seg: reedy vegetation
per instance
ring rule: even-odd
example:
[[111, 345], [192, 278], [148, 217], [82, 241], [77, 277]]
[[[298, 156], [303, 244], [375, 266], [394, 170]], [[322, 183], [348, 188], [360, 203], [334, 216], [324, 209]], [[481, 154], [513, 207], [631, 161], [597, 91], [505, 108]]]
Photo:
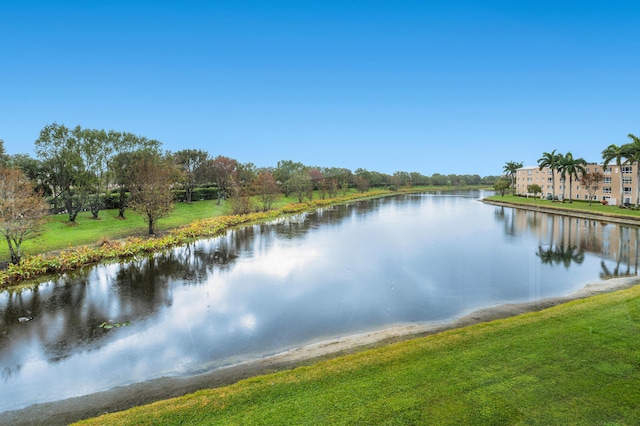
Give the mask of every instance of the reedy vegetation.
[[362, 194], [354, 194], [328, 199], [321, 199], [300, 203], [288, 205], [278, 209], [239, 215], [229, 215], [199, 220], [195, 221], [187, 226], [171, 230], [165, 234], [156, 238], [149, 238], [131, 237], [121, 241], [107, 241], [99, 246], [85, 246], [73, 247], [55, 254], [40, 254], [23, 258], [19, 264], [10, 264], [6, 270], [0, 271], [0, 287], [5, 286], [42, 275], [72, 271], [86, 265], [105, 260], [123, 259], [155, 252], [188, 243], [198, 238], [214, 237], [233, 227], [248, 223], [272, 219], [279, 216], [297, 213], [307, 210], [358, 199], [387, 195], [393, 192], [386, 190], [378, 190]]

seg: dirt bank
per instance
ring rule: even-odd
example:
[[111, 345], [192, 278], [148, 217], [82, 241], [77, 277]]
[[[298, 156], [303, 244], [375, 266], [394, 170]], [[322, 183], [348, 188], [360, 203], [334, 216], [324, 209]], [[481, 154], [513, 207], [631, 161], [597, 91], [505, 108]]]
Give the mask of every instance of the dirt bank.
[[269, 357], [215, 370], [207, 373], [193, 376], [163, 378], [112, 389], [107, 391], [50, 403], [38, 404], [19, 410], [0, 413], [0, 424], [23, 425], [46, 424], [51, 426], [68, 424], [72, 422], [153, 402], [190, 393], [202, 389], [224, 386], [249, 377], [310, 364], [318, 360], [349, 353], [365, 348], [380, 346], [393, 342], [423, 336], [457, 328], [540, 310], [570, 301], [634, 286], [640, 282], [638, 277], [613, 279], [589, 285], [574, 293], [563, 297], [550, 298], [532, 302], [496, 306], [476, 311], [449, 323], [404, 325], [312, 344]]

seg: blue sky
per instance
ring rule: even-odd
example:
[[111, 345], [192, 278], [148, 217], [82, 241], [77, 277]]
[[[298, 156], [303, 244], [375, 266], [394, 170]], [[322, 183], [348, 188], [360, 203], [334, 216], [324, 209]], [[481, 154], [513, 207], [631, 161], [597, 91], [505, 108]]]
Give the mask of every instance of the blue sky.
[[315, 166], [358, 167], [389, 173], [404, 171], [490, 175], [500, 174], [506, 160], [534, 164], [544, 151], [556, 149], [596, 162], [606, 145], [627, 143], [627, 133], [640, 134], [640, 2], [634, 0], [582, 1], [426, 1], [239, 1], [50, 1], [4, 0], [0, 1], [0, 135], [9, 154], [30, 153], [41, 129], [48, 123], [126, 131], [160, 140], [166, 150], [196, 148], [260, 166], [275, 166], [278, 160], [292, 160]]

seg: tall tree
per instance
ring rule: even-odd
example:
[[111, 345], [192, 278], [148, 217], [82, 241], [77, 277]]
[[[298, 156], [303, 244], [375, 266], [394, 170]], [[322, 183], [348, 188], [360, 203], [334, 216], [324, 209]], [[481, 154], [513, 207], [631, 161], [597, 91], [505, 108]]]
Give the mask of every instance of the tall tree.
[[513, 188], [514, 193], [515, 191], [515, 177], [517, 170], [523, 167], [523, 163], [519, 162], [509, 161], [510, 162], [506, 162], [505, 166], [503, 167], [503, 171], [505, 174], [509, 179], [511, 188]]
[[619, 169], [620, 173], [619, 186], [619, 192], [621, 199], [619, 204], [619, 208], [623, 208], [625, 206], [622, 202], [623, 188], [622, 167], [624, 162], [625, 156], [625, 150], [624, 146], [619, 146], [615, 144], [610, 144], [606, 149], [602, 151], [602, 157], [604, 162], [603, 166], [606, 169], [610, 162], [614, 160]]
[[218, 199], [217, 204], [221, 204], [221, 198], [227, 196], [234, 183], [234, 176], [237, 170], [238, 164], [236, 160], [223, 156], [218, 156], [211, 161], [209, 166], [212, 180], [218, 187]]
[[309, 191], [313, 189], [311, 178], [308, 170], [300, 170], [293, 173], [289, 180], [289, 182], [291, 193], [295, 194], [297, 198], [300, 203], [304, 200], [305, 195], [309, 195]]
[[58, 196], [61, 199], [69, 218], [69, 222], [75, 223], [76, 216], [84, 207], [91, 181], [90, 176], [87, 172], [80, 151], [78, 138], [74, 131], [64, 126], [54, 123], [45, 126], [41, 131], [35, 147], [36, 153], [48, 170], [56, 205]]
[[73, 131], [74, 136], [78, 142], [78, 150], [85, 168], [86, 176], [87, 203], [92, 215], [93, 219], [98, 219], [100, 210], [104, 208], [104, 195], [106, 194], [109, 182], [107, 177], [108, 167], [108, 162], [114, 151], [114, 146], [109, 139], [107, 133], [103, 130], [83, 129], [78, 125]]
[[557, 170], [561, 156], [560, 154], [556, 154], [555, 148], [552, 152], [543, 152], [543, 156], [538, 160], [539, 169], [541, 170], [546, 167], [550, 168], [552, 179], [552, 195], [554, 201], [556, 197], [555, 194], [555, 173]]
[[188, 204], [192, 202], [192, 194], [197, 185], [205, 181], [206, 177], [204, 172], [209, 155], [206, 151], [193, 149], [185, 149], [174, 153], [174, 160], [179, 169], [180, 182], [185, 190], [185, 200]]
[[[633, 141], [622, 146], [626, 160], [625, 164], [633, 165], [636, 164], [636, 183], [640, 183], [640, 138], [632, 134], [628, 134], [628, 137]], [[640, 201], [640, 184], [637, 185], [637, 187], [635, 207], [638, 208]], [[620, 195], [622, 196], [622, 192]]]
[[589, 172], [582, 174], [581, 182], [584, 186], [586, 190], [589, 195], [589, 205], [591, 205], [592, 201], [595, 196], [596, 192], [600, 189], [602, 182], [604, 178], [603, 174], [599, 172]]
[[42, 192], [44, 196], [52, 196], [53, 194], [51, 189], [51, 185], [49, 181], [49, 176], [41, 161], [33, 158], [26, 154], [15, 154], [10, 157], [9, 166], [20, 169], [27, 177], [30, 180], [34, 183], [36, 190]]
[[3, 166], [5, 166], [9, 160], [9, 156], [6, 153], [4, 144], [4, 140], [0, 139], [0, 167]]
[[289, 184], [289, 180], [294, 173], [305, 169], [305, 166], [299, 162], [295, 162], [291, 160], [282, 160], [278, 161], [276, 169], [273, 172], [273, 176], [280, 184], [286, 198], [290, 195], [292, 191]]
[[257, 177], [254, 184], [255, 192], [262, 205], [262, 210], [265, 211], [270, 210], [273, 203], [277, 199], [278, 193], [278, 186], [271, 172], [266, 170], [260, 172]]
[[12, 263], [18, 264], [22, 256], [22, 243], [29, 239], [37, 237], [41, 233], [43, 224], [48, 213], [48, 205], [39, 192], [35, 192], [34, 186], [20, 169], [0, 167], [0, 233], [7, 242]]
[[131, 195], [130, 202], [130, 207], [144, 218], [148, 225], [148, 231], [150, 235], [155, 233], [155, 227], [159, 219], [167, 216], [173, 208], [173, 194], [171, 190], [175, 175], [172, 169], [172, 161], [161, 157], [153, 152], [141, 151], [140, 154], [132, 164], [128, 174]]
[[[579, 180], [579, 174], [583, 174], [587, 172], [585, 167], [587, 163], [583, 158], [574, 158], [571, 152], [569, 152], [562, 157], [559, 166], [559, 168], [565, 180], [565, 185], [567, 176], [569, 180], [569, 203], [572, 203], [572, 185], [574, 178]], [[563, 199], [564, 202], [564, 196]]]
[[[343, 168], [330, 167], [323, 170], [325, 176], [333, 181], [335, 186], [335, 191], [340, 190], [345, 194], [349, 191], [349, 184], [351, 181], [352, 173], [349, 169]], [[335, 192], [334, 195], [329, 196], [335, 196]]]

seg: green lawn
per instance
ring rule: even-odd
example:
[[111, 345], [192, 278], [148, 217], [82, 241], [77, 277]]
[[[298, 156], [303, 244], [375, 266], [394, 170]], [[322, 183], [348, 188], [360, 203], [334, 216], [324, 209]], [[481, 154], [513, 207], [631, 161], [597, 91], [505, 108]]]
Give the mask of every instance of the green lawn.
[[[93, 244], [102, 239], [116, 239], [133, 235], [146, 235], [148, 228], [142, 217], [131, 211], [125, 211], [126, 220], [118, 219], [118, 210], [102, 210], [99, 215], [99, 220], [93, 220], [90, 212], [83, 212], [78, 215], [75, 225], [70, 224], [66, 214], [55, 215], [50, 217], [43, 233], [38, 239], [26, 241], [23, 245], [23, 250], [26, 255], [30, 255], [63, 249], [73, 246]], [[191, 204], [181, 203], [176, 203], [174, 210], [169, 217], [160, 220], [157, 227], [159, 231], [186, 225], [198, 219], [223, 215], [227, 209], [223, 202], [219, 207], [215, 201], [199, 201]], [[0, 244], [0, 260], [6, 260], [10, 257], [6, 244]]]
[[285, 372], [248, 379], [231, 386], [205, 391], [89, 420], [83, 424], [108, 425], [178, 424], [201, 425], [325, 425], [405, 425], [409, 424], [466, 425], [636, 425], [640, 423], [640, 285], [630, 289], [573, 302], [539, 312], [464, 328], [366, 351]]
[[640, 217], [640, 211], [633, 208], [621, 208], [617, 206], [613, 206], [603, 205], [595, 200], [590, 206], [588, 201], [575, 200], [571, 203], [565, 202], [566, 203], [557, 202], [536, 198], [527, 198], [510, 195], [501, 196], [497, 195], [491, 197], [487, 197], [488, 200], [502, 201], [503, 202], [514, 203], [569, 210], [575, 210], [595, 213], [607, 215], [617, 215], [635, 217]]

